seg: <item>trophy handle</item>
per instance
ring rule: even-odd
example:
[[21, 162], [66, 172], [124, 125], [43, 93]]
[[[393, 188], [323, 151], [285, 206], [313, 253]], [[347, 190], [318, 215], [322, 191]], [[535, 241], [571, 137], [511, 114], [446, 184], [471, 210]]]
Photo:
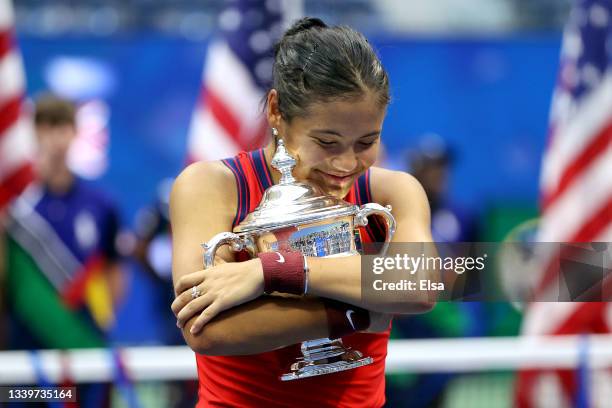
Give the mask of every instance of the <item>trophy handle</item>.
[[228, 232], [224, 232], [216, 235], [206, 243], [201, 244], [204, 251], [203, 260], [204, 258], [204, 270], [214, 266], [215, 256], [218, 249], [224, 245], [229, 245], [231, 250], [235, 252], [238, 252], [246, 249], [252, 257], [256, 255], [256, 250], [254, 242], [249, 237], [242, 237], [234, 233]]
[[384, 243], [378, 255], [382, 256], [386, 254], [389, 245], [394, 235], [396, 228], [396, 223], [395, 219], [391, 213], [392, 208], [389, 204], [385, 207], [376, 203], [368, 203], [361, 206], [355, 216], [355, 226], [365, 226], [369, 223], [367, 217], [371, 215], [381, 215], [385, 220], [387, 227], [387, 235]]

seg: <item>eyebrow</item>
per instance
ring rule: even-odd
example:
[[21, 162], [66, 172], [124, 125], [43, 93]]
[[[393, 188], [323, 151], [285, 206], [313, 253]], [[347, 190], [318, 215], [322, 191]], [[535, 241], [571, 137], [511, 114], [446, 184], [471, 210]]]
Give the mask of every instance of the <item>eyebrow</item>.
[[[326, 133], [341, 137], [344, 136], [340, 133], [336, 131], [329, 129], [314, 129], [309, 133]], [[359, 138], [363, 138], [365, 137], [378, 135], [380, 134], [380, 130], [376, 130], [368, 133], [359, 137]]]

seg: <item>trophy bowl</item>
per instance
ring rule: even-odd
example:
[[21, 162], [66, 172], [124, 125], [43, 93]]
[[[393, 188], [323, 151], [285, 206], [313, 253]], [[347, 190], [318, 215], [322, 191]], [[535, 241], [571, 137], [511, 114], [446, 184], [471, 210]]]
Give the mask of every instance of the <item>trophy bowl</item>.
[[[379, 254], [384, 255], [395, 231], [396, 224], [390, 206], [384, 207], [374, 202], [359, 206], [322, 193], [317, 187], [295, 181], [292, 175], [292, 170], [296, 163], [286, 150], [282, 139], [279, 139], [277, 149], [271, 164], [281, 173], [280, 182], [266, 190], [258, 207], [230, 232], [219, 233], [202, 246], [204, 250], [204, 269], [214, 266], [215, 253], [222, 245], [228, 245], [233, 252], [246, 251], [254, 258], [258, 253], [283, 250], [300, 251], [305, 257], [339, 257], [359, 254], [358, 227], [367, 225], [369, 215], [381, 215], [385, 221], [387, 228], [387, 235]], [[343, 345], [341, 339], [332, 340], [325, 338], [305, 341], [301, 345], [302, 356], [291, 365], [290, 372], [281, 376], [281, 380], [286, 381], [343, 371], [372, 363], [373, 359], [362, 355], [359, 351], [350, 349]]]

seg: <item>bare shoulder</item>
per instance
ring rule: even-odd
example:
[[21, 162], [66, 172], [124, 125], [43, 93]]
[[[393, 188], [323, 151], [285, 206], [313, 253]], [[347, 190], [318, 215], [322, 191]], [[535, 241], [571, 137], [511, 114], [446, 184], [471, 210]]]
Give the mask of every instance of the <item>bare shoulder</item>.
[[[173, 239], [173, 275], [176, 279], [186, 273], [190, 273], [202, 268], [202, 261], [200, 244], [208, 241], [215, 235], [221, 232], [231, 231], [233, 219], [237, 208], [237, 191], [235, 179], [232, 172], [220, 161], [214, 162], [200, 162], [192, 164], [182, 171], [175, 181], [172, 190], [170, 200], [170, 217]], [[226, 251], [222, 250], [217, 254], [225, 260], [231, 259]]]
[[405, 172], [385, 169], [378, 167], [372, 167], [370, 170], [370, 186], [373, 200], [382, 204], [390, 204], [411, 203], [415, 205], [427, 205], [427, 198], [423, 188], [417, 179], [413, 176]]
[[432, 242], [430, 226], [430, 210], [428, 200], [424, 189], [415, 177], [407, 173], [379, 168], [372, 168], [370, 175], [370, 185], [373, 201], [383, 205], [391, 205], [393, 214], [397, 222], [397, 229], [393, 239], [397, 242]]
[[171, 192], [170, 203], [171, 220], [175, 228], [175, 222], [194, 224], [198, 222], [209, 222], [213, 218], [216, 225], [222, 224], [231, 228], [231, 221], [235, 213], [237, 204], [237, 188], [233, 173], [221, 161], [213, 161], [209, 162], [197, 162], [184, 169], [176, 179]]
[[236, 190], [234, 177], [231, 171], [220, 161], [213, 161], [207, 162], [203, 161], [191, 164], [181, 172], [174, 182], [172, 193], [172, 197], [198, 198], [215, 196], [220, 197], [232, 195]]

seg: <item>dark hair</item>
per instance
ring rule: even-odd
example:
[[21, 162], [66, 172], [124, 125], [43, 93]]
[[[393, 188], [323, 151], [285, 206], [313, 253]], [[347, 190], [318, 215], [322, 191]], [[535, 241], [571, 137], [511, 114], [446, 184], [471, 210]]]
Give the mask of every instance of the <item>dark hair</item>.
[[358, 97], [371, 90], [377, 94], [380, 106], [385, 107], [390, 101], [388, 76], [375, 52], [364, 36], [351, 28], [344, 26], [329, 27], [321, 19], [306, 17], [295, 22], [285, 33], [274, 49], [273, 81], [272, 86], [278, 93], [280, 113], [285, 120], [290, 120], [294, 117], [303, 115], [311, 103], [318, 101], [325, 101]]
[[36, 98], [35, 107], [34, 121], [36, 125], [48, 125], [52, 126], [71, 125], [75, 125], [75, 115], [76, 109], [73, 103], [65, 99], [63, 99], [52, 94], [44, 94]]

